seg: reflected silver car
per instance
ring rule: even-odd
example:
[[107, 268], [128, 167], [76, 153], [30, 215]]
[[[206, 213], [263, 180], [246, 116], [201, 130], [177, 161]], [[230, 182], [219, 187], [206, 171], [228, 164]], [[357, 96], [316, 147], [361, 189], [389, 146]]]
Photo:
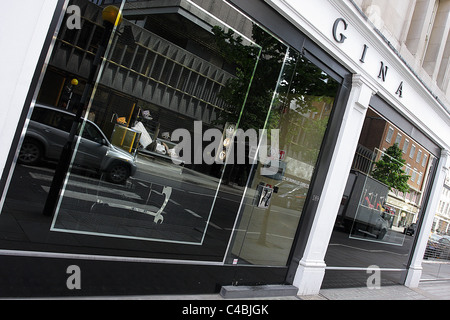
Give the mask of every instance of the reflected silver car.
[[[43, 160], [59, 160], [63, 148], [66, 143], [75, 115], [66, 111], [52, 107], [40, 105], [36, 105], [33, 111], [25, 137], [20, 151], [18, 160], [20, 164], [35, 165]], [[123, 183], [136, 172], [136, 162], [134, 156], [112, 145], [98, 126], [87, 119], [83, 132], [75, 159], [75, 165], [95, 170], [99, 172], [105, 173], [108, 180], [114, 183]]]

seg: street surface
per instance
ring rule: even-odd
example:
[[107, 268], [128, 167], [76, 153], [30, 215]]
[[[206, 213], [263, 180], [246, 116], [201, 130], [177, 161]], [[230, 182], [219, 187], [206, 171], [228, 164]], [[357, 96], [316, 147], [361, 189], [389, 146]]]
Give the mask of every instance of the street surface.
[[[284, 265], [286, 261], [293, 241], [301, 212], [293, 208], [281, 207], [279, 203], [270, 206], [270, 210], [256, 207], [253, 202], [258, 198], [256, 190], [249, 188], [243, 199], [244, 188], [234, 185], [220, 184], [220, 179], [185, 168], [171, 162], [139, 155], [137, 160], [138, 172], [123, 185], [107, 182], [103, 177], [96, 174], [74, 169], [69, 175], [54, 217], [46, 217], [41, 214], [53, 176], [55, 165], [46, 163], [39, 166], [26, 166], [17, 164], [2, 214], [0, 216], [0, 230], [4, 231], [3, 238], [42, 242], [56, 237], [54, 233], [73, 234], [148, 241], [155, 249], [158, 242], [205, 247], [204, 242], [208, 241], [208, 249], [210, 254], [221, 260], [230, 240], [233, 230], [239, 234], [232, 247], [234, 252], [240, 256], [239, 263]], [[84, 241], [79, 238], [66, 238], [56, 242], [85, 246]], [[248, 205], [242, 207], [242, 219], [236, 220], [242, 200]], [[150, 255], [152, 251], [150, 246], [147, 251]], [[40, 239], [38, 235], [42, 235], [46, 240]], [[192, 252], [198, 249], [188, 249]]]

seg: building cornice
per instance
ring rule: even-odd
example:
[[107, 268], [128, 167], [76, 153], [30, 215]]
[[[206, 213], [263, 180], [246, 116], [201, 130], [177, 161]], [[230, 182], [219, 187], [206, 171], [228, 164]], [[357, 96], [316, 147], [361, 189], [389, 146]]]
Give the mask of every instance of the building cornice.
[[[448, 111], [430, 92], [402, 59], [392, 49], [368, 21], [366, 21], [351, 1], [333, 0], [318, 0], [314, 1], [300, 0], [264, 0], [306, 35], [314, 41], [352, 73], [361, 75], [370, 86], [376, 89], [376, 93], [382, 98], [387, 101], [401, 114], [415, 124], [426, 135], [438, 144], [441, 148], [450, 149], [450, 144], [448, 137], [450, 133], [450, 115]], [[338, 33], [346, 35], [345, 43], [338, 43], [333, 37], [333, 25], [337, 19], [345, 20], [347, 27], [344, 31], [344, 24], [340, 24]], [[387, 79], [379, 80], [378, 76], [380, 71], [380, 64], [389, 68]], [[361, 55], [364, 49], [363, 45], [367, 46], [367, 55], [362, 63]], [[403, 97], [398, 96], [398, 89], [403, 86]]]

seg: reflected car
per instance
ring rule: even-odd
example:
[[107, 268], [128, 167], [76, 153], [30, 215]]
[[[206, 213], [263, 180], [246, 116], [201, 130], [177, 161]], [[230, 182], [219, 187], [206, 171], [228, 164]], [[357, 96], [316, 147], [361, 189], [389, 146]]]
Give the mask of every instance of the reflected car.
[[450, 237], [448, 236], [441, 236], [433, 234], [434, 235], [431, 235], [427, 243], [427, 244], [424, 256], [425, 259], [431, 258], [442, 259], [450, 259]]
[[276, 205], [284, 207], [288, 209], [298, 209], [302, 208], [306, 198], [308, 192], [308, 188], [307, 184], [302, 185], [298, 185], [293, 183], [287, 182], [283, 182], [275, 186], [277, 196], [273, 200]]
[[381, 215], [379, 210], [371, 208], [361, 205], [358, 209], [354, 210], [348, 210], [346, 215], [344, 219], [344, 224], [347, 230], [354, 234], [362, 234], [371, 236], [379, 240], [383, 240], [387, 233], [389, 229], [389, 223]]
[[[57, 108], [41, 105], [35, 105], [22, 146], [19, 153], [18, 162], [27, 165], [36, 165], [45, 160], [59, 160], [63, 148], [67, 141], [75, 116], [74, 114]], [[100, 173], [105, 173], [108, 181], [119, 184], [124, 182], [131, 176], [135, 174], [137, 168], [134, 156], [112, 145], [97, 125], [87, 119], [83, 132], [75, 159], [75, 165], [78, 167], [92, 169]]]
[[416, 223], [412, 223], [412, 224], [405, 228], [403, 232], [403, 233], [407, 235], [411, 235], [411, 237], [415, 233], [417, 228], [417, 224]]

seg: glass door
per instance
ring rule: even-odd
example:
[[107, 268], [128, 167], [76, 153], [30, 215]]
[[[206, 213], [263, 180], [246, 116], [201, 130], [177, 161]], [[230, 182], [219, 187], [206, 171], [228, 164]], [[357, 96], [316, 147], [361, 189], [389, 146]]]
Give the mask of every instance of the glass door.
[[266, 119], [264, 135], [260, 142], [256, 155], [250, 154], [259, 160], [253, 164], [252, 172], [240, 211], [240, 216], [235, 227], [233, 240], [227, 258], [227, 263], [273, 266], [286, 266], [295, 238], [299, 222], [317, 165], [318, 158], [340, 84], [292, 48], [285, 57], [283, 69], [277, 84], [277, 89], [273, 94], [271, 108]]

